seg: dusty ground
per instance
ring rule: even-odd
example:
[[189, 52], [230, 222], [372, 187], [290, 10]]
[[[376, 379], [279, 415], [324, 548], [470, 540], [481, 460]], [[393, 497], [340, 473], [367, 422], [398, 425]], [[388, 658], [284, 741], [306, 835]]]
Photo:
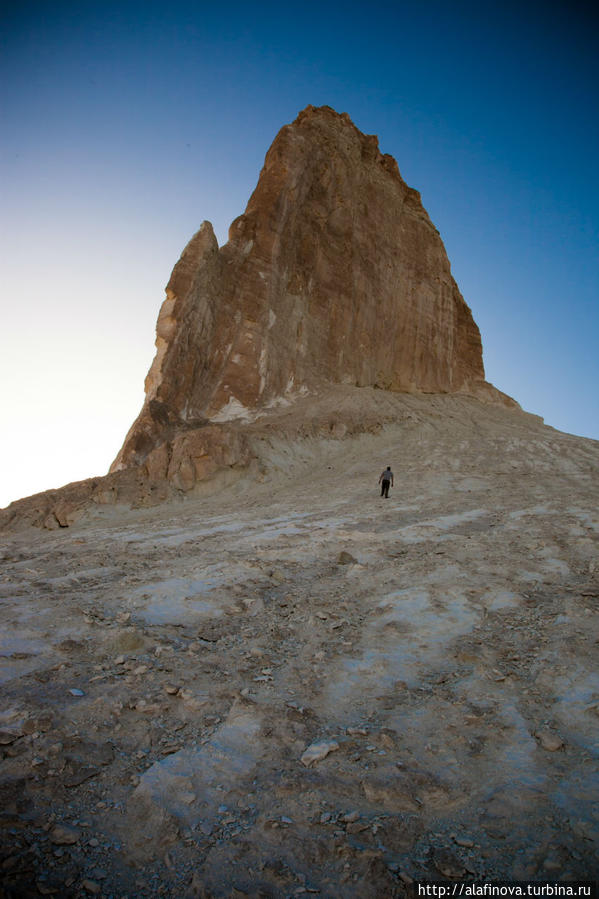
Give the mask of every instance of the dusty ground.
[[[0, 812], [3, 829], [0, 866], [6, 896], [293, 896], [309, 893], [332, 897], [403, 896], [411, 879], [491, 877], [561, 880], [594, 877], [598, 868], [599, 812], [598, 754], [599, 444], [554, 432], [527, 415], [450, 397], [404, 399], [400, 424], [360, 437], [290, 443], [264, 438], [262, 481], [239, 480], [219, 493], [149, 510], [99, 510], [71, 528], [50, 532], [31, 529], [5, 537], [2, 549], [0, 671]], [[388, 501], [378, 497], [377, 475], [391, 463], [396, 481]]]

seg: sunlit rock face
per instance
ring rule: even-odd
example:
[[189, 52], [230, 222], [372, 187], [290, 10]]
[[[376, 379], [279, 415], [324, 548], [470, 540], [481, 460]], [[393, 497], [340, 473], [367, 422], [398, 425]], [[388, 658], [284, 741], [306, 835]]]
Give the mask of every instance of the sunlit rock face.
[[206, 221], [185, 249], [171, 276], [157, 324], [156, 357], [146, 379], [146, 401], [112, 469], [143, 463], [150, 453], [173, 438], [175, 433], [207, 423], [249, 418], [285, 399], [331, 382], [409, 392], [462, 392], [497, 400], [502, 396], [484, 381], [480, 332], [452, 277], [443, 242], [421, 203], [420, 195], [403, 182], [395, 159], [379, 151], [377, 137], [362, 134], [344, 113], [308, 106], [293, 123], [282, 128], [268, 152], [259, 180], [245, 212], [231, 224], [228, 243], [219, 249], [211, 225]]

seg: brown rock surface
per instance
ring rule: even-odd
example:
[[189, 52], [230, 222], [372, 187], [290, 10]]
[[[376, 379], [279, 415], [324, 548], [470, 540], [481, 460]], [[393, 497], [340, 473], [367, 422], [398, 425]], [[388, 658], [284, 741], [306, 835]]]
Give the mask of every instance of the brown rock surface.
[[[179, 429], [199, 428], [206, 422], [247, 418], [281, 401], [332, 382], [404, 392], [467, 393], [510, 402], [484, 381], [480, 333], [453, 279], [443, 244], [421, 203], [419, 194], [402, 181], [395, 159], [379, 151], [377, 137], [362, 134], [344, 113], [308, 106], [293, 123], [282, 128], [268, 152], [259, 181], [244, 214], [231, 224], [228, 243], [219, 250], [211, 225], [206, 221], [185, 249], [171, 276], [157, 323], [156, 356], [146, 379], [146, 401], [111, 470], [141, 464], [155, 448], [172, 440]], [[188, 484], [190, 473], [179, 476]]]

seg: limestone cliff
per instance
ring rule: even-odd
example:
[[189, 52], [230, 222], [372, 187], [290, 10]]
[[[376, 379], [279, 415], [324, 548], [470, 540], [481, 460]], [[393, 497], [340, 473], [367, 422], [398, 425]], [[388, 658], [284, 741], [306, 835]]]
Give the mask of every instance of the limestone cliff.
[[[146, 401], [111, 470], [143, 464], [155, 450], [169, 445], [176, 435], [215, 422], [249, 418], [285, 399], [333, 383], [379, 387], [400, 392], [463, 393], [500, 397], [484, 380], [480, 333], [452, 277], [445, 249], [416, 192], [403, 182], [395, 159], [379, 151], [377, 137], [361, 134], [346, 114], [309, 106], [293, 123], [282, 128], [268, 152], [259, 180], [245, 212], [231, 224], [228, 243], [219, 249], [211, 225], [206, 221], [185, 249], [171, 276], [157, 324], [156, 356], [146, 379]], [[169, 467], [163, 448], [159, 457]]]

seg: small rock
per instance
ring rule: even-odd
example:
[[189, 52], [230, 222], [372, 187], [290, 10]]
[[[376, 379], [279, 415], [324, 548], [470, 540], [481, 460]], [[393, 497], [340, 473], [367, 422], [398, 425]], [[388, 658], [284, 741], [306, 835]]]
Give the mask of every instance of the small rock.
[[174, 685], [166, 685], [164, 689], [165, 689], [166, 693], [172, 695], [176, 695], [180, 692], [179, 691], [180, 688]]
[[300, 761], [307, 767], [315, 763], [324, 759], [330, 753], [339, 749], [339, 744], [333, 739], [328, 741], [319, 741], [312, 744], [307, 748], [301, 757]]
[[91, 894], [96, 895], [100, 894], [101, 890], [101, 886], [97, 882], [92, 880], [86, 879], [81, 884], [82, 888]]
[[49, 835], [50, 841], [55, 845], [73, 845], [79, 841], [81, 833], [77, 828], [66, 825], [57, 824], [52, 830]]
[[560, 750], [564, 745], [563, 740], [555, 733], [546, 729], [545, 730], [539, 731], [535, 734], [542, 748], [550, 752], [554, 752]]
[[19, 734], [12, 733], [5, 731], [0, 731], [0, 745], [10, 745], [18, 739]]
[[387, 749], [391, 750], [395, 749], [397, 742], [397, 735], [389, 730], [381, 733], [380, 738], [381, 744]]
[[61, 886], [58, 882], [50, 881], [46, 879], [42, 880], [41, 877], [36, 883], [36, 887], [41, 895], [55, 895], [61, 892]]
[[358, 564], [358, 560], [349, 553], [345, 551], [341, 551], [339, 555], [337, 560], [337, 564], [343, 565], [344, 564]]
[[463, 848], [473, 848], [475, 844], [472, 840], [466, 838], [455, 836], [453, 836], [454, 842], [459, 846]]
[[63, 786], [70, 788], [77, 787], [86, 781], [94, 777], [99, 773], [99, 769], [94, 766], [89, 766], [74, 762], [69, 767], [63, 777]]
[[71, 688], [69, 691], [73, 696], [78, 697], [82, 697], [86, 694], [81, 689], [75, 688]]
[[368, 829], [370, 825], [367, 822], [355, 821], [346, 825], [347, 833], [350, 834], [354, 834], [362, 832]]

